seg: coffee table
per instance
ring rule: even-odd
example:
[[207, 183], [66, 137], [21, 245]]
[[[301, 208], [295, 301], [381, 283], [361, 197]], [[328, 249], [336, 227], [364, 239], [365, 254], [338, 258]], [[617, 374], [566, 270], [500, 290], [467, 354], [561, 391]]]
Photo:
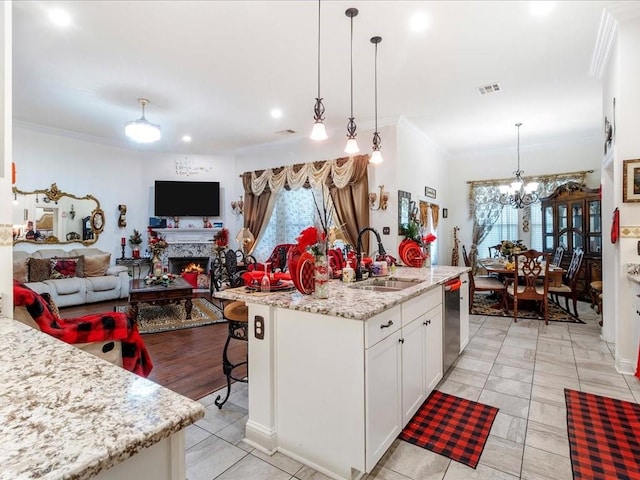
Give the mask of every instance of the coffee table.
[[166, 285], [147, 285], [143, 279], [136, 279], [130, 280], [129, 299], [129, 312], [132, 316], [132, 318], [137, 319], [139, 303], [145, 303], [153, 305], [163, 305], [173, 303], [179, 304], [183, 299], [186, 313], [186, 319], [191, 319], [193, 289], [192, 285], [180, 277], [176, 277], [173, 283]]

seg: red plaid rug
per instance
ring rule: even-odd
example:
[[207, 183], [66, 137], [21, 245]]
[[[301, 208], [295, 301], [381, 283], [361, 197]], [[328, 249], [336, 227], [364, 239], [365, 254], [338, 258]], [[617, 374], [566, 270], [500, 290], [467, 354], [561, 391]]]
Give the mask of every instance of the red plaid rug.
[[434, 390], [401, 433], [399, 438], [408, 442], [445, 456], [476, 469], [477, 465], [498, 410], [497, 408], [450, 395]]
[[573, 390], [564, 389], [567, 409], [567, 423], [574, 480], [589, 479], [640, 479], [640, 405], [628, 402]]

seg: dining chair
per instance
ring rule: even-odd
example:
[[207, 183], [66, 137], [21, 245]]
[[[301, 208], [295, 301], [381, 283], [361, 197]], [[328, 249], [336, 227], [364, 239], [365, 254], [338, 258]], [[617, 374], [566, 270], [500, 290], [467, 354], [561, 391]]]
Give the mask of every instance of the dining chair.
[[[474, 275], [470, 273], [469, 278], [469, 286], [470, 290], [469, 301], [469, 309], [472, 310], [475, 291], [476, 292], [488, 291], [496, 293], [505, 312], [508, 310], [506, 294], [506, 285], [495, 276], [483, 275]], [[464, 245], [463, 244], [462, 249], [464, 263], [466, 267], [470, 267], [470, 261]]]
[[553, 258], [551, 262], [551, 265], [558, 267], [560, 267], [564, 255], [565, 249], [564, 247], [560, 245], [555, 250]]
[[601, 296], [603, 288], [601, 265], [594, 262], [590, 264], [590, 280], [589, 289], [591, 300], [591, 308], [595, 309], [596, 313], [601, 314]]
[[519, 303], [522, 300], [529, 300], [539, 302], [542, 311], [544, 316], [545, 324], [548, 324], [548, 282], [549, 260], [550, 254], [536, 251], [537, 250], [529, 250], [515, 255], [515, 271], [513, 283], [507, 286], [507, 293], [513, 300], [513, 312], [514, 322], [517, 322]]
[[495, 258], [500, 256], [502, 244], [501, 243], [496, 245], [488, 247], [489, 253], [489, 258]]
[[578, 289], [577, 285], [579, 274], [583, 259], [584, 251], [580, 246], [573, 251], [572, 258], [566, 273], [563, 277], [563, 283], [559, 286], [549, 287], [548, 291], [555, 303], [559, 305], [559, 297], [565, 297], [565, 305], [564, 309], [571, 314], [569, 306], [569, 298], [572, 298], [573, 310], [573, 315], [577, 318], [579, 318], [577, 310]]

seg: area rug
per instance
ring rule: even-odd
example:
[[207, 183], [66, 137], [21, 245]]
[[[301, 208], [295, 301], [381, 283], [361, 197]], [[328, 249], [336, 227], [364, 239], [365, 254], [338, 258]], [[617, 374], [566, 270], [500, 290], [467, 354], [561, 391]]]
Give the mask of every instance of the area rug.
[[[137, 321], [140, 333], [145, 334], [202, 326], [227, 321], [222, 318], [220, 309], [204, 298], [196, 298], [192, 300], [193, 304], [191, 315], [191, 319], [186, 320], [186, 313], [183, 302], [179, 304], [171, 304], [160, 306], [140, 304]], [[115, 307], [116, 311], [126, 312], [128, 309], [128, 305]]]
[[640, 405], [624, 401], [569, 389], [564, 389], [567, 411], [567, 423], [572, 467], [574, 480], [589, 479], [640, 479]]
[[[488, 295], [476, 293], [474, 296], [473, 307], [470, 313], [476, 315], [499, 316], [513, 318], [513, 309], [508, 309], [506, 314], [498, 300], [489, 298]], [[550, 300], [549, 303], [549, 309], [548, 320], [557, 322], [586, 323], [564, 310]], [[519, 301], [518, 319], [531, 319], [544, 320], [543, 315], [539, 313], [537, 309], [534, 310], [525, 308], [520, 308], [520, 303]]]
[[442, 455], [469, 466], [475, 469], [477, 465], [495, 418], [498, 412], [498, 408], [475, 402], [434, 390], [400, 434], [400, 439]]

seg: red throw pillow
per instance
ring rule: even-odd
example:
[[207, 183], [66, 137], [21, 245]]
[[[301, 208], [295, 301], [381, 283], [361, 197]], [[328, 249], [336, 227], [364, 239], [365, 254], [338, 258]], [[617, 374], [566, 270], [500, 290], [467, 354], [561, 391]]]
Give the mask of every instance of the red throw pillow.
[[78, 259], [76, 258], [59, 258], [55, 259], [51, 259], [51, 271], [50, 278], [52, 279], [71, 278], [76, 276], [76, 271]]
[[193, 288], [198, 288], [197, 285], [198, 272], [186, 272], [181, 275]]

